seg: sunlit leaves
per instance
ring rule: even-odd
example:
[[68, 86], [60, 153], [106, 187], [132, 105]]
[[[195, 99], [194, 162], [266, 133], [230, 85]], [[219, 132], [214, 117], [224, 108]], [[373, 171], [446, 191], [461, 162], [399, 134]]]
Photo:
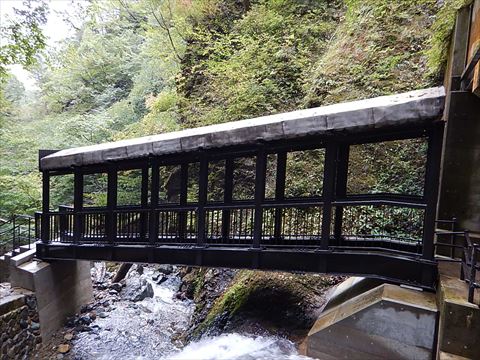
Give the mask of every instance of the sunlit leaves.
[[23, 7], [14, 9], [15, 15], [7, 23], [0, 26], [0, 78], [7, 76], [7, 66], [13, 64], [19, 64], [25, 66], [31, 66], [35, 61], [37, 53], [45, 47], [46, 41], [40, 27], [46, 23], [46, 17], [48, 10], [48, 6], [44, 0], [26, 0], [22, 3]]

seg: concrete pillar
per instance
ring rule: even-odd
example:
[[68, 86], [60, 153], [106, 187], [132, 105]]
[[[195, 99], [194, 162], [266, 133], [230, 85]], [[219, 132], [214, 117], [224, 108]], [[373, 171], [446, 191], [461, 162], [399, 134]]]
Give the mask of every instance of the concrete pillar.
[[67, 317], [72, 315], [79, 311], [81, 307], [89, 302], [93, 299], [93, 294], [90, 270], [90, 262], [84, 261], [56, 261], [48, 263], [34, 260], [15, 267], [11, 265], [10, 272], [10, 279], [12, 287], [21, 287], [35, 292], [37, 299], [41, 333], [43, 341], [48, 341], [52, 334], [54, 332], [63, 326]]

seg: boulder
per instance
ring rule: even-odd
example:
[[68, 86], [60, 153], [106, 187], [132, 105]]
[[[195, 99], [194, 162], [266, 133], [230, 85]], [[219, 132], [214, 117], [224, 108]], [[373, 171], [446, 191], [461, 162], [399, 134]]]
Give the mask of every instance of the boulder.
[[152, 285], [143, 277], [131, 277], [127, 279], [126, 286], [122, 291], [121, 295], [123, 299], [124, 299], [136, 302], [141, 301], [148, 297], [154, 297], [154, 291]]

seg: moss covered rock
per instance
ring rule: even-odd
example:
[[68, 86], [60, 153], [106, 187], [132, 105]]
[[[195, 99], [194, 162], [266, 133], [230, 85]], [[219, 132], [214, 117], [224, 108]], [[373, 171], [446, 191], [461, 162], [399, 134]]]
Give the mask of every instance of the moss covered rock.
[[[315, 321], [324, 305], [327, 291], [342, 279], [338, 277], [307, 274], [295, 274], [279, 272], [268, 272], [245, 270], [238, 271], [234, 274], [222, 274], [223, 270], [216, 270], [217, 274], [212, 276], [207, 274], [213, 270], [193, 270], [194, 277], [183, 278], [192, 283], [193, 297], [197, 304], [194, 325], [189, 335], [195, 338], [207, 333], [214, 334], [231, 331], [248, 332], [265, 329], [271, 332], [285, 335], [295, 339], [304, 335]], [[230, 280], [223, 289], [218, 287], [220, 278]], [[212, 289], [216, 289], [217, 296], [211, 297]]]

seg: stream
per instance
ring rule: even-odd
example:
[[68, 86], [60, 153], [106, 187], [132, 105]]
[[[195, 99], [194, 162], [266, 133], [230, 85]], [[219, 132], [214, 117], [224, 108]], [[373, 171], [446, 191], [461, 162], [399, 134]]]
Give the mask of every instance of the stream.
[[228, 333], [213, 337], [204, 337], [185, 346], [179, 339], [180, 335], [189, 327], [195, 304], [189, 300], [178, 300], [175, 295], [181, 284], [181, 279], [175, 272], [167, 276], [165, 281], [158, 285], [154, 280], [154, 273], [152, 269], [146, 268], [142, 276], [153, 286], [153, 297], [149, 297], [137, 302], [121, 299], [110, 305], [107, 314], [100, 313], [90, 325], [92, 331], [78, 333], [72, 341], [72, 347], [69, 354], [69, 358], [82, 360], [99, 359], [105, 360], [132, 359], [173, 359], [178, 360], [203, 359], [207, 360], [222, 359], [237, 359], [241, 360], [260, 359], [311, 359], [304, 356], [299, 355], [294, 344], [287, 339], [274, 336], [269, 336], [244, 333]]

